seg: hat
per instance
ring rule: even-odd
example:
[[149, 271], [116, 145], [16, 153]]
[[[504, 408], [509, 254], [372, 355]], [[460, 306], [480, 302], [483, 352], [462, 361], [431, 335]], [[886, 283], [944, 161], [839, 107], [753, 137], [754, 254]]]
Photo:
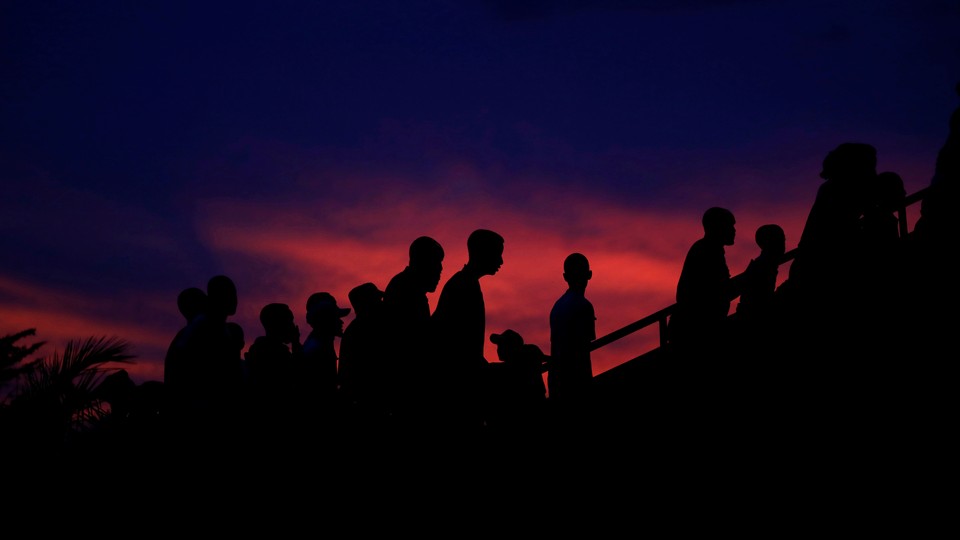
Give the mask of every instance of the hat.
[[361, 305], [367, 305], [378, 301], [382, 299], [384, 294], [373, 282], [367, 282], [353, 288], [348, 294], [349, 301], [355, 310]]
[[511, 346], [520, 346], [524, 343], [521, 335], [512, 329], [508, 329], [499, 334], [491, 334], [490, 339], [491, 342], [497, 345], [506, 347]]
[[326, 310], [334, 310], [337, 316], [341, 317], [345, 316], [351, 312], [351, 308], [340, 308], [337, 303], [335, 298], [328, 292], [318, 292], [311, 295], [308, 299], [306, 305], [307, 313], [322, 312]]

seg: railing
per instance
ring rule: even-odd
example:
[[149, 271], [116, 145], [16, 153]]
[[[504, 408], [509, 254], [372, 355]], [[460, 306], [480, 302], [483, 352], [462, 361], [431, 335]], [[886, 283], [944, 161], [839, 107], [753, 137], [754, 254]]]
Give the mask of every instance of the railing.
[[[667, 344], [667, 324], [670, 316], [675, 308], [676, 304], [672, 304], [628, 325], [597, 338], [591, 342], [590, 350], [593, 351], [639, 331], [655, 323], [659, 324], [659, 348]], [[903, 205], [895, 210], [897, 214], [901, 238], [906, 238], [909, 234], [907, 214], [906, 208], [922, 200], [930, 187], [926, 187], [904, 198]], [[794, 260], [798, 247], [786, 252], [781, 260], [780, 265]], [[640, 358], [642, 354], [619, 364], [619, 366]], [[737, 279], [743, 275], [739, 274], [732, 279]]]

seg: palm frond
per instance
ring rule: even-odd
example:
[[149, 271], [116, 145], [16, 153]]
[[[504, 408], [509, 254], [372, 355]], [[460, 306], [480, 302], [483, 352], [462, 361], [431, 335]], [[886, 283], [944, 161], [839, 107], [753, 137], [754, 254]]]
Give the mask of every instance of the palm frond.
[[15, 333], [0, 337], [0, 403], [5, 403], [8, 398], [6, 391], [8, 384], [18, 379], [21, 375], [30, 371], [39, 363], [39, 359], [27, 361], [26, 358], [33, 354], [47, 342], [43, 341], [37, 342], [27, 346], [20, 346], [15, 343], [26, 337], [35, 335], [36, 329], [32, 328]]
[[15, 400], [21, 401], [57, 402], [62, 409], [65, 417], [77, 420], [99, 415], [101, 405], [95, 393], [96, 388], [106, 375], [122, 368], [114, 364], [131, 364], [134, 356], [127, 353], [129, 342], [116, 337], [90, 337], [84, 340], [72, 340], [66, 345], [62, 354], [55, 352], [49, 357], [44, 358], [29, 371], [24, 374]]

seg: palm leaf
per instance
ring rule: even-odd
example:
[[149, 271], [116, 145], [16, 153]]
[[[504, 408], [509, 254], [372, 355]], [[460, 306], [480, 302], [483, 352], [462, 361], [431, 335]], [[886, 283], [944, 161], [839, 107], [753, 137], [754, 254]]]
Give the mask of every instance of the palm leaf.
[[14, 399], [15, 403], [31, 402], [56, 407], [61, 411], [61, 421], [71, 430], [81, 430], [102, 417], [106, 412], [95, 390], [106, 375], [122, 368], [113, 364], [130, 364], [134, 356], [127, 353], [129, 342], [120, 338], [90, 337], [83, 341], [75, 340], [68, 342], [62, 354], [55, 353], [35, 364], [32, 369], [24, 373], [18, 392]]
[[17, 333], [0, 337], [0, 386], [15, 379], [25, 372], [30, 370], [39, 360], [24, 362], [24, 359], [31, 355], [47, 342], [43, 341], [27, 346], [17, 346], [16, 342], [26, 337], [35, 335], [37, 329], [28, 329]]

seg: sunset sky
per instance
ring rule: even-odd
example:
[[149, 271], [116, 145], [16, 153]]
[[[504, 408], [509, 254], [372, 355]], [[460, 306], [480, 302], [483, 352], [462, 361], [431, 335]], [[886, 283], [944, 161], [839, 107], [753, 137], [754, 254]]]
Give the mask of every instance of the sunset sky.
[[[671, 304], [685, 251], [701, 235], [700, 216], [711, 205], [733, 210], [739, 235], [726, 254], [731, 271], [738, 274], [759, 251], [752, 237], [759, 224], [778, 223], [786, 230], [788, 250], [795, 246], [816, 192], [822, 158], [842, 141], [870, 142], [878, 149], [878, 169], [900, 172], [910, 194], [928, 185], [960, 82], [960, 4], [954, 0], [782, 1], [585, 0], [76, 2], [4, 1], [0, 16], [0, 336], [35, 327], [47, 356], [74, 339], [112, 335], [128, 340], [137, 363], [127, 368], [136, 381], [161, 380], [163, 352], [184, 322], [176, 307], [177, 293], [221, 273], [233, 277], [239, 292], [238, 321], [249, 345], [263, 332], [257, 314], [267, 302], [288, 302], [305, 337], [305, 299], [315, 291], [329, 291], [346, 307], [348, 290], [368, 280], [382, 287], [406, 265], [408, 244], [419, 235], [434, 236], [447, 250], [441, 285], [466, 262], [466, 238], [474, 228], [491, 228], [506, 237], [502, 271], [481, 280], [487, 307], [487, 334], [510, 328], [549, 351], [549, 308], [565, 290], [561, 262], [572, 251], [587, 255], [595, 272], [586, 294], [595, 306], [601, 336]], [[600, 373], [655, 346], [656, 327], [594, 353], [594, 371]], [[495, 347], [488, 343], [487, 359], [496, 360]]]

